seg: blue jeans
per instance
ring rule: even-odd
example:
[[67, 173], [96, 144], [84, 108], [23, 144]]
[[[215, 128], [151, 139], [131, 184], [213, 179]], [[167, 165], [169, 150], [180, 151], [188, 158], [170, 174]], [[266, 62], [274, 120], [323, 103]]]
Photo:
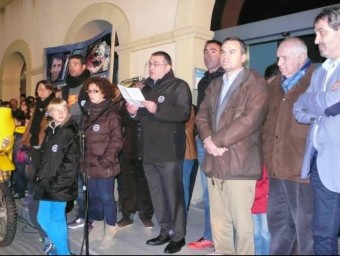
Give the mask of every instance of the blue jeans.
[[270, 234], [268, 229], [267, 218], [267, 214], [265, 213], [261, 213], [259, 214], [254, 214], [252, 215], [253, 219], [254, 231], [255, 254], [256, 255], [269, 255]]
[[197, 150], [198, 158], [199, 166], [200, 164], [201, 180], [203, 193], [204, 213], [204, 217], [205, 225], [203, 235], [204, 238], [208, 240], [212, 241], [212, 234], [210, 220], [210, 216], [209, 197], [207, 181], [207, 178], [204, 172], [201, 168], [205, 152], [201, 139], [197, 136], [195, 138]]
[[193, 169], [194, 161], [195, 160], [184, 160], [183, 165], [183, 182], [184, 194], [185, 204], [186, 210], [188, 210], [190, 205], [190, 188], [191, 174]]
[[311, 172], [310, 181], [312, 186], [314, 198], [313, 221], [312, 227], [314, 242], [314, 249], [315, 255], [338, 255], [338, 240], [337, 235], [339, 231], [340, 225], [340, 194], [329, 190], [323, 185], [318, 174], [318, 170], [315, 159], [314, 159], [311, 166]]
[[115, 182], [114, 176], [110, 178], [96, 179], [88, 179], [89, 199], [89, 219], [98, 221], [105, 220], [106, 224], [113, 226], [117, 223], [117, 209], [116, 202], [114, 198], [114, 180]]
[[70, 251], [68, 245], [68, 233], [66, 217], [65, 208], [66, 210], [66, 202], [47, 201], [41, 200], [39, 202], [39, 208], [38, 212], [37, 219], [39, 223], [46, 233], [49, 238], [55, 246], [57, 251], [57, 255], [70, 255]]

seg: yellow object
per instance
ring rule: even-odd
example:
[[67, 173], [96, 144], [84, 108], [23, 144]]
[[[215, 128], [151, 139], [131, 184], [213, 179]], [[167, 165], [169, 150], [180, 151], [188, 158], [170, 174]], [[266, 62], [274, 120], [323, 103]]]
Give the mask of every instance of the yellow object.
[[19, 127], [15, 127], [15, 132], [20, 134], [24, 134], [25, 130], [26, 130], [26, 126], [17, 126]]
[[12, 115], [12, 110], [7, 107], [0, 107], [0, 183], [8, 179], [10, 175], [8, 172], [15, 170], [15, 167], [12, 161], [14, 138], [15, 124]]

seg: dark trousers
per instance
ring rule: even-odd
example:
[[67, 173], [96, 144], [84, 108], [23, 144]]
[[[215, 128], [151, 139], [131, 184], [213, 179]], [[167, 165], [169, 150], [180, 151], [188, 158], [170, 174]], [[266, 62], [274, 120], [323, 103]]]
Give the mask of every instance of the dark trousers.
[[14, 183], [15, 192], [19, 194], [17, 195], [24, 197], [25, 195], [25, 190], [27, 186], [27, 181], [25, 171], [25, 164], [23, 163], [15, 163], [15, 170], [12, 175], [12, 176]]
[[319, 176], [316, 160], [314, 159], [311, 166], [311, 175], [310, 179], [313, 190], [314, 196], [314, 212], [313, 223], [312, 230], [313, 228], [314, 247], [315, 255], [338, 255], [338, 239], [337, 235], [339, 231], [340, 225], [340, 193], [333, 192], [327, 189], [322, 183]]
[[268, 227], [271, 235], [270, 244], [270, 255], [290, 255], [294, 254], [307, 255], [313, 255], [312, 219], [313, 205], [313, 197], [312, 188], [310, 184], [301, 183], [293, 181], [271, 178], [270, 176], [269, 181], [269, 195], [267, 213]]
[[160, 236], [164, 237], [170, 235], [171, 240], [177, 242], [184, 238], [186, 233], [186, 211], [185, 207], [183, 186], [182, 179], [183, 161], [179, 161], [175, 162], [153, 163], [143, 163], [145, 174], [149, 187], [151, 197], [154, 208], [156, 218], [161, 228], [160, 232]]
[[85, 196], [84, 193], [87, 191], [84, 191], [84, 180], [85, 178], [83, 173], [78, 169], [78, 196], [76, 200], [78, 208], [77, 209], [78, 212], [77, 217], [80, 218], [84, 219], [85, 217], [85, 204], [84, 200]]
[[142, 161], [138, 159], [133, 159], [123, 158], [123, 163], [121, 176], [122, 188], [123, 188], [121, 193], [122, 197], [121, 206], [121, 211], [124, 218], [129, 218], [130, 214], [132, 214], [138, 211], [140, 219], [143, 220], [147, 219], [151, 220], [154, 212], [149, 190], [143, 167]]
[[35, 172], [39, 164], [40, 158], [40, 149], [36, 149], [30, 146], [29, 151], [29, 152], [31, 159], [32, 162], [29, 169], [28, 170], [28, 178], [27, 176], [28, 182], [29, 194], [31, 194], [32, 196], [30, 199], [28, 203], [28, 209], [30, 218], [32, 223], [42, 237], [46, 237], [47, 236], [45, 232], [40, 225], [37, 220], [37, 216], [39, 207], [39, 200], [34, 200], [33, 195], [32, 195], [34, 190], [34, 184], [33, 180], [34, 178]]

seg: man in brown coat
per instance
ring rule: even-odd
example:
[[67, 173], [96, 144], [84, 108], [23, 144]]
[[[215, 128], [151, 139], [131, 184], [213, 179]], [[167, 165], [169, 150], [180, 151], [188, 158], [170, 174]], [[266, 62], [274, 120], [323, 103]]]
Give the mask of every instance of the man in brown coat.
[[313, 242], [311, 226], [313, 208], [312, 189], [308, 180], [300, 180], [302, 163], [304, 153], [307, 134], [309, 129], [309, 125], [300, 124], [295, 119], [293, 113], [293, 105], [297, 99], [308, 87], [314, 67], [307, 55], [307, 48], [304, 42], [298, 38], [286, 38], [279, 46], [277, 50], [278, 64], [282, 76], [278, 76], [269, 84], [270, 96], [270, 106], [268, 115], [263, 128], [263, 149], [264, 159], [269, 175], [269, 195], [267, 215], [269, 231], [271, 235], [270, 250], [270, 255], [287, 255], [296, 254], [308, 255], [313, 254]]
[[203, 162], [203, 168], [207, 174], [210, 205], [210, 216], [215, 252], [230, 255], [254, 255], [253, 225], [251, 211], [254, 199], [256, 180], [262, 178], [261, 128], [267, 114], [269, 102], [267, 84], [264, 78], [252, 70], [243, 67], [246, 60], [246, 46], [241, 39], [235, 37], [224, 39], [221, 54], [221, 66], [225, 71], [224, 75], [213, 80], [205, 92], [206, 93], [196, 118], [196, 124], [206, 152]]

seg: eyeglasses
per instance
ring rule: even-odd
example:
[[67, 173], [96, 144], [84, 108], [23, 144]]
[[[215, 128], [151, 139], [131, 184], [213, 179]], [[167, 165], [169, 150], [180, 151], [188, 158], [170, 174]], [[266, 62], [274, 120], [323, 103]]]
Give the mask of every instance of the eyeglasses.
[[163, 64], [156, 62], [154, 63], [148, 62], [147, 65], [149, 68], [153, 66], [153, 67], [157, 68], [161, 66], [166, 66], [170, 64]]
[[96, 94], [100, 91], [95, 89], [93, 90], [88, 90], [86, 91], [89, 95], [91, 93]]

